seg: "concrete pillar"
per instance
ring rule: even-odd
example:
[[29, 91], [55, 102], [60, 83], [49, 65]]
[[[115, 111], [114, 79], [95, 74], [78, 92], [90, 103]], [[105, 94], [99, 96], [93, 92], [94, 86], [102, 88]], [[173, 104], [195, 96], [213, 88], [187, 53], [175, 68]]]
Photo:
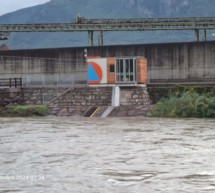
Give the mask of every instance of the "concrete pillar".
[[98, 41], [99, 45], [99, 46], [103, 46], [103, 31], [99, 31], [99, 43]]
[[195, 41], [198, 42], [199, 42], [199, 30], [197, 28], [195, 31]]
[[207, 31], [205, 29], [203, 32], [203, 41], [207, 41]]
[[120, 87], [118, 86], [114, 86], [112, 90], [112, 101], [111, 105], [114, 107], [116, 107], [120, 106]]
[[88, 31], [88, 46], [93, 46], [93, 31]]

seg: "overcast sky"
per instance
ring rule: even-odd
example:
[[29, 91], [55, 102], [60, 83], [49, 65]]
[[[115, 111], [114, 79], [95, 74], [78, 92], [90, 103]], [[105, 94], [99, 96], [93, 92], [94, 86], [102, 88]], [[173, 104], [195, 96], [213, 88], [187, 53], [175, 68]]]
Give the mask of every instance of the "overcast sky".
[[12, 12], [19, 9], [32, 6], [45, 3], [51, 0], [0, 0], [0, 15], [6, 14], [7, 13]]

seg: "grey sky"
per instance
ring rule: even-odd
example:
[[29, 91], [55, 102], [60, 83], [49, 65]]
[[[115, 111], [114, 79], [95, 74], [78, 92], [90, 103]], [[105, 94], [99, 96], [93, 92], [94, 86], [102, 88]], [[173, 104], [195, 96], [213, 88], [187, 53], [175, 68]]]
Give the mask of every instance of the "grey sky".
[[32, 6], [45, 3], [51, 0], [0, 0], [0, 15], [1, 15], [21, 9], [23, 8]]

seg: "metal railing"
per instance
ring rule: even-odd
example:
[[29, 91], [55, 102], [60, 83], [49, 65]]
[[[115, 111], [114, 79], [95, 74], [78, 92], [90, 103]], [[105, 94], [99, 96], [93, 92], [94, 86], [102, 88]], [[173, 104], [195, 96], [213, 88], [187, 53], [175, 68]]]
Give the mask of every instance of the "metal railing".
[[7, 87], [11, 88], [13, 87], [16, 88], [21, 88], [22, 86], [22, 78], [0, 78], [0, 89], [1, 87], [6, 88], [4, 87], [9, 88]]

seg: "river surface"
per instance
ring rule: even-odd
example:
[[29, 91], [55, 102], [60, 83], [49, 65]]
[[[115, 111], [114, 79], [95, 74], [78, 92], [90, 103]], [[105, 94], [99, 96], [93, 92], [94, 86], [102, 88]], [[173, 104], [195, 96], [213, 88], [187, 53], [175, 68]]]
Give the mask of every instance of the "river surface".
[[49, 118], [0, 118], [0, 193], [47, 193], [153, 193], [157, 192], [170, 193], [194, 193], [215, 192], [215, 119], [166, 119], [144, 118], [104, 118], [104, 119], [48, 117]]

